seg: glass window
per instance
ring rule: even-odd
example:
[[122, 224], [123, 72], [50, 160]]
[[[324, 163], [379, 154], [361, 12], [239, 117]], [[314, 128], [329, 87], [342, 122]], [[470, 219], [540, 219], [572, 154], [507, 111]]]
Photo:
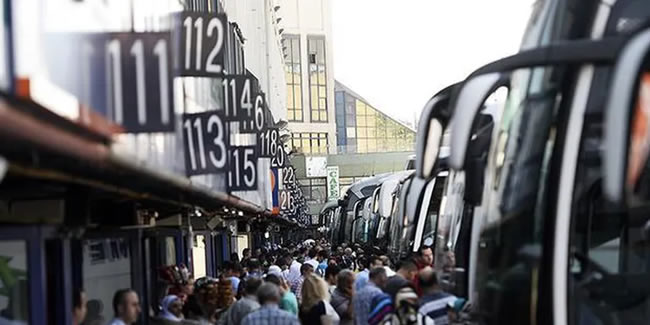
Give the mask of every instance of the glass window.
[[20, 324], [28, 324], [29, 318], [29, 297], [28, 280], [27, 257], [27, 246], [25, 241], [19, 240], [1, 240], [0, 246], [0, 324], [3, 320], [10, 320], [6, 323], [14, 323], [10, 321], [16, 321]]
[[302, 121], [302, 88], [301, 67], [300, 44], [300, 35], [283, 35], [285, 47], [287, 46], [285, 55], [286, 57], [285, 64], [287, 88], [287, 114], [289, 121]]
[[[123, 288], [128, 288], [132, 286], [131, 271], [131, 261], [130, 248], [128, 240], [120, 238], [114, 238], [110, 239], [86, 240], [82, 242], [83, 258], [83, 286], [88, 298], [88, 305], [104, 306], [97, 318], [107, 320], [113, 318], [112, 303], [112, 299], [116, 289]], [[86, 321], [91, 321], [87, 317]]]
[[328, 109], [327, 104], [327, 87], [325, 40], [323, 37], [318, 37], [308, 36], [309, 71], [310, 76], [309, 77], [310, 86], [311, 120], [313, 122], [327, 122], [328, 118], [327, 113]]
[[[492, 156], [495, 162], [495, 174], [489, 181], [496, 190], [490, 192], [491, 198], [482, 198], [490, 202], [499, 202], [488, 207], [482, 224], [479, 245], [476, 281], [481, 312], [494, 321], [517, 323], [529, 321], [537, 310], [536, 300], [532, 300], [539, 292], [539, 278], [541, 257], [544, 253], [543, 236], [543, 227], [547, 213], [546, 197], [548, 164], [554, 152], [556, 130], [559, 125], [558, 112], [570, 104], [570, 96], [562, 93], [562, 81], [566, 78], [562, 69], [550, 67], [522, 69], [513, 72], [510, 91], [499, 127], [500, 131], [496, 155]], [[474, 123], [490, 123], [491, 117], [487, 114], [480, 114]], [[514, 305], [510, 304], [506, 307], [503, 300], [506, 296], [521, 297]], [[532, 255], [522, 259], [522, 252]]]
[[193, 274], [196, 279], [206, 276], [207, 272], [206, 253], [206, 240], [205, 235], [199, 234], [194, 236], [194, 240], [192, 252], [193, 266]]
[[307, 154], [328, 154], [328, 140], [327, 133], [292, 133], [292, 143], [295, 150], [302, 153]]
[[356, 138], [356, 128], [354, 127], [348, 127], [346, 131], [348, 138]]

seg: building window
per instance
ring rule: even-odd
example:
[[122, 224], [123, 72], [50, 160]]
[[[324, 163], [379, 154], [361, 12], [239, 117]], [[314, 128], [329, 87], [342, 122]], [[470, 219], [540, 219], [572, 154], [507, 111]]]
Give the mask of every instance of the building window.
[[324, 203], [327, 201], [327, 197], [326, 178], [310, 178], [306, 179], [300, 179], [301, 188], [306, 200], [311, 203]]
[[328, 154], [328, 140], [327, 133], [292, 133], [292, 146], [296, 152], [307, 154]]
[[310, 92], [310, 120], [313, 122], [328, 122], [327, 109], [327, 83], [326, 66], [325, 39], [321, 37], [308, 37], [309, 78]]
[[285, 35], [284, 38], [285, 51], [286, 59], [285, 68], [287, 87], [287, 117], [289, 121], [303, 121], [302, 88], [301, 68], [300, 45], [300, 35]]

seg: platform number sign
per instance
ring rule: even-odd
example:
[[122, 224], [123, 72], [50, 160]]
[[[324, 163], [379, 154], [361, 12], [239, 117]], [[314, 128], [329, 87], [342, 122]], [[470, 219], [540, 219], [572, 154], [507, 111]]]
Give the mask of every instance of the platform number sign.
[[264, 94], [256, 94], [254, 101], [253, 109], [244, 109], [245, 115], [244, 119], [240, 125], [240, 133], [259, 133], [263, 131], [265, 127], [265, 115], [266, 117], [265, 111], [266, 103]]
[[230, 148], [228, 156], [230, 162], [230, 166], [227, 177], [228, 187], [230, 191], [240, 191], [257, 190], [257, 162], [258, 158], [255, 146], [234, 146]]
[[276, 157], [277, 153], [282, 147], [279, 139], [280, 137], [278, 128], [269, 128], [257, 134], [257, 143], [259, 155], [261, 157], [271, 158]]
[[207, 112], [188, 114], [183, 114], [183, 135], [185, 150], [186, 173], [188, 176], [219, 173], [227, 170], [229, 149], [228, 140], [228, 135], [223, 115], [223, 111], [207, 111]]
[[277, 143], [277, 151], [275, 156], [271, 157], [271, 167], [274, 168], [282, 168], [286, 166], [287, 158], [286, 153], [281, 142], [279, 140]]
[[223, 105], [225, 112], [226, 121], [238, 121], [243, 122], [248, 120], [250, 115], [252, 117], [254, 109], [256, 90], [258, 86], [254, 79], [241, 75], [224, 77], [222, 81], [223, 95]]
[[181, 76], [201, 76], [210, 77], [223, 75], [224, 71], [224, 56], [226, 40], [227, 19], [224, 14], [205, 13], [193, 12], [183, 12], [179, 14], [179, 21], [180, 25], [177, 29], [179, 37], [179, 68]]
[[287, 186], [291, 186], [296, 183], [296, 177], [295, 170], [293, 166], [282, 167], [282, 179], [283, 185]]
[[280, 191], [280, 210], [287, 213], [291, 214], [295, 214], [297, 212], [297, 208], [296, 201], [291, 191], [287, 190], [282, 190], [284, 191]]

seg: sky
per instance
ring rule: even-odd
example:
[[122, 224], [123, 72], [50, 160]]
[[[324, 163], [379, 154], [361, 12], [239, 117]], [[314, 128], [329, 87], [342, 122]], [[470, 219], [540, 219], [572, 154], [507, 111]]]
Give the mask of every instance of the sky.
[[413, 121], [420, 113], [427, 100], [438, 91], [455, 82], [462, 80], [474, 70], [485, 64], [517, 52], [532, 6], [533, 0], [332, 0], [332, 17], [334, 64], [335, 78], [365, 98], [375, 107], [393, 117], [406, 121]]

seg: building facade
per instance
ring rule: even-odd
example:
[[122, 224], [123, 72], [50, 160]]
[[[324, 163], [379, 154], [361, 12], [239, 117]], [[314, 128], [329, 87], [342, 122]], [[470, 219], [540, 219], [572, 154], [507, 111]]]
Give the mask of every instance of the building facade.
[[390, 117], [372, 106], [362, 97], [341, 83], [336, 81], [335, 91], [337, 138], [338, 153], [365, 153], [388, 152], [402, 152], [414, 150], [416, 132], [409, 126]]
[[331, 3], [327, 0], [279, 0], [282, 36], [285, 64], [285, 76], [287, 88], [287, 120], [289, 124], [288, 129], [291, 133], [292, 139], [291, 143], [292, 151], [299, 154], [323, 156], [336, 153], [336, 134], [334, 92], [333, 58], [331, 16]]

